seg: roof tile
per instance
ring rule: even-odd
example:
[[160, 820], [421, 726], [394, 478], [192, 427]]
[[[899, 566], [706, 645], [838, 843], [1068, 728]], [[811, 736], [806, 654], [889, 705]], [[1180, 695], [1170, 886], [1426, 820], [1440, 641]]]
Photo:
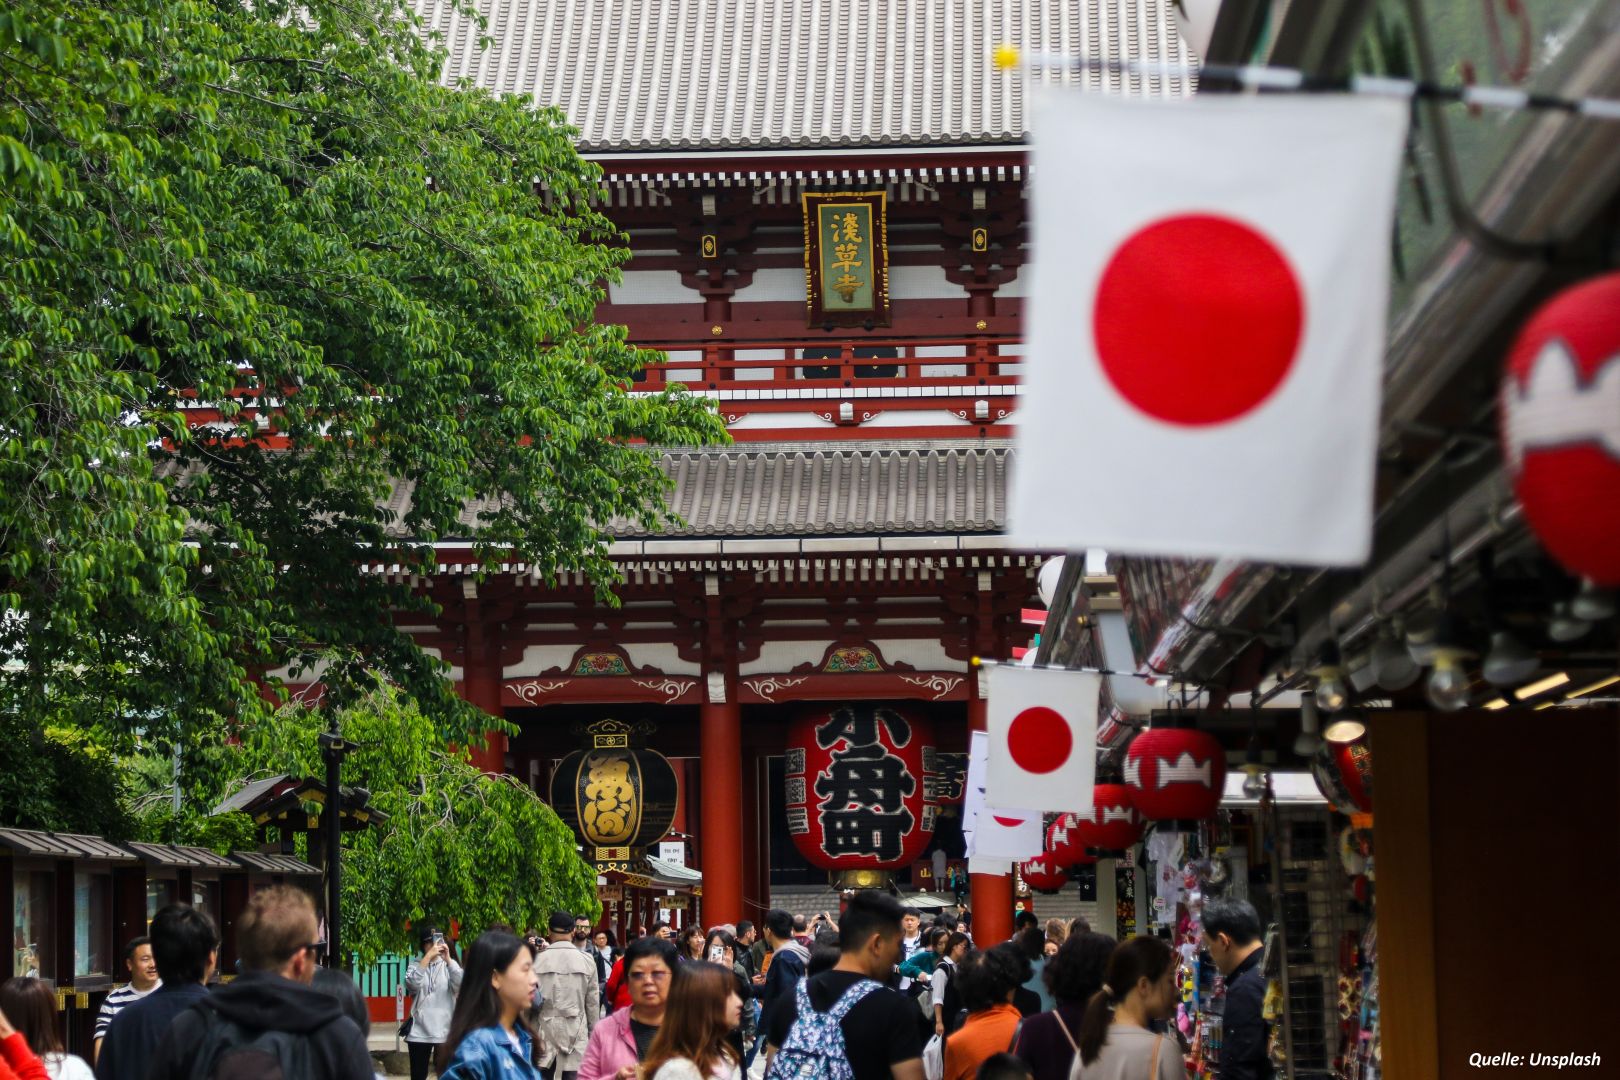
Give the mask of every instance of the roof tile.
[[[1179, 65], [1193, 62], [1175, 26], [1171, 0], [478, 0], [476, 8], [488, 21], [486, 48], [473, 22], [457, 11], [466, 0], [412, 0], [427, 32], [441, 35], [449, 55], [442, 79], [449, 85], [467, 81], [497, 93], [531, 96], [540, 105], [561, 107], [586, 150], [714, 149], [1014, 143], [1025, 137], [1024, 75], [992, 68], [992, 48], [1006, 42], [1034, 51]], [[1180, 96], [1191, 91], [1191, 80], [1096, 70], [1081, 72], [1047, 70], [1030, 76], [1041, 81], [1074, 83], [1103, 91], [1150, 97]]]

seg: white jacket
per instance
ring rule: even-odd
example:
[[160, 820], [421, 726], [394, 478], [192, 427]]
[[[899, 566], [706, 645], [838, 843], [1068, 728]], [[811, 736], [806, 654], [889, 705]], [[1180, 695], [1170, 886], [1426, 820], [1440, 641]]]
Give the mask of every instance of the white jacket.
[[424, 970], [419, 958], [410, 964], [405, 976], [406, 991], [414, 997], [410, 1030], [405, 1041], [416, 1043], [440, 1044], [446, 1040], [454, 1005], [463, 977], [462, 967], [453, 960], [436, 959]]

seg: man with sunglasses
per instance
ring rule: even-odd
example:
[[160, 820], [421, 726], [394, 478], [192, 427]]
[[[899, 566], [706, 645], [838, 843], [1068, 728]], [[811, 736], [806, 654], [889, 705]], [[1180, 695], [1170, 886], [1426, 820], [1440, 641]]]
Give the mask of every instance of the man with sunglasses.
[[176, 1019], [147, 1073], [148, 1080], [182, 1080], [186, 1078], [270, 1074], [270, 1065], [280, 1066], [281, 1075], [319, 1080], [369, 1080], [375, 1073], [363, 1033], [354, 1021], [335, 1005], [331, 997], [311, 986], [318, 963], [317, 918], [308, 894], [291, 886], [272, 886], [254, 894], [238, 923], [238, 944], [244, 973]]

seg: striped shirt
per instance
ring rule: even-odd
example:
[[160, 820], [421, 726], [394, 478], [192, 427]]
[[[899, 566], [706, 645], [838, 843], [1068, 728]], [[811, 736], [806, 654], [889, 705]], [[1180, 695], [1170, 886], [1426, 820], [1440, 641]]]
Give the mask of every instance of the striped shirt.
[[94, 1039], [98, 1041], [104, 1039], [115, 1016], [124, 1008], [143, 998], [163, 984], [159, 979], [152, 987], [145, 991], [137, 990], [133, 984], [127, 984], [112, 990], [104, 1000], [97, 1017], [94, 1032]]

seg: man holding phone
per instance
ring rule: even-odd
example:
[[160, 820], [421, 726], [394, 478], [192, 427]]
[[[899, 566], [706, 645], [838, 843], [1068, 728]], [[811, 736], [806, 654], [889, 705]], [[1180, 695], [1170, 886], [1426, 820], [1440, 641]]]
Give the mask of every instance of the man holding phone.
[[405, 972], [406, 991], [414, 998], [412, 1012], [403, 1034], [408, 1048], [412, 1080], [426, 1080], [435, 1049], [446, 1040], [456, 997], [462, 981], [462, 968], [454, 959], [442, 933], [436, 927], [423, 927], [419, 935], [422, 956]]

